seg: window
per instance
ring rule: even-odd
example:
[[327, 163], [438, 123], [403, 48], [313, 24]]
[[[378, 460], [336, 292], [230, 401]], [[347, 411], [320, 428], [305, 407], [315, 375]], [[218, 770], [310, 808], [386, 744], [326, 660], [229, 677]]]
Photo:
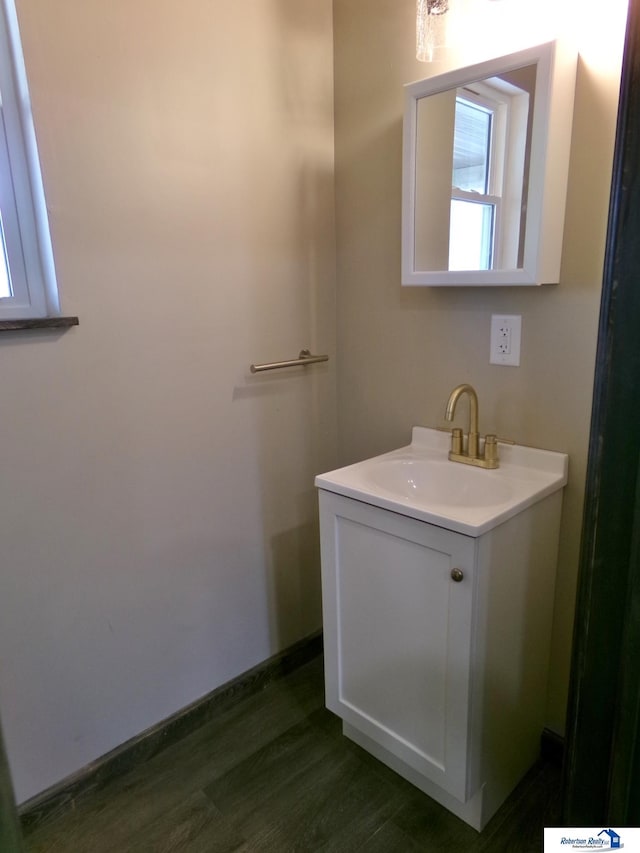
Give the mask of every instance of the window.
[[522, 213], [524, 161], [528, 121], [529, 93], [498, 77], [478, 82], [471, 88], [458, 89], [456, 93], [450, 223], [449, 270], [482, 270], [516, 268], [520, 249], [520, 225]]
[[26, 82], [26, 75], [20, 42], [14, 0], [0, 0], [0, 320], [43, 318], [59, 314], [59, 308], [52, 251], [42, 182]]
[[450, 217], [450, 243], [449, 270], [482, 269], [491, 269], [493, 265], [494, 244], [500, 199], [495, 187], [495, 171], [492, 167], [492, 155], [495, 151], [495, 138], [496, 110], [489, 102], [483, 102], [470, 94], [459, 92], [456, 98], [451, 206]]

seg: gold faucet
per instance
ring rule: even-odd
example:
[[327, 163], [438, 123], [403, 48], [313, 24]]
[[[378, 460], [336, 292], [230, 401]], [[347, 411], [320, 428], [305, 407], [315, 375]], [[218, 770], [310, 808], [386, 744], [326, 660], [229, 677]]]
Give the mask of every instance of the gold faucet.
[[476, 391], [471, 385], [464, 383], [454, 388], [448, 399], [445, 416], [447, 421], [453, 421], [456, 406], [460, 397], [466, 393], [469, 399], [469, 427], [466, 452], [464, 446], [462, 429], [456, 428], [452, 430], [451, 449], [449, 453], [450, 460], [489, 469], [493, 469], [499, 467], [499, 461], [497, 451], [497, 440], [495, 435], [489, 435], [485, 437], [483, 452], [480, 454], [480, 440], [478, 424], [478, 399]]

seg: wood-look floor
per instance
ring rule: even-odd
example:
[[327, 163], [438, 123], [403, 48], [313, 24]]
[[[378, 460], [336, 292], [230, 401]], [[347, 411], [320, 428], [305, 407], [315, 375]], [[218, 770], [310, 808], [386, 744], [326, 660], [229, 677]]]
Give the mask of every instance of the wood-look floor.
[[77, 800], [73, 810], [34, 829], [24, 840], [27, 853], [223, 853], [258, 851], [300, 851], [390, 853], [438, 850], [442, 853], [541, 852], [543, 826], [558, 825], [560, 770], [543, 762], [533, 769], [480, 835], [342, 736], [340, 721], [323, 707], [322, 660], [318, 658], [238, 704], [124, 776]]

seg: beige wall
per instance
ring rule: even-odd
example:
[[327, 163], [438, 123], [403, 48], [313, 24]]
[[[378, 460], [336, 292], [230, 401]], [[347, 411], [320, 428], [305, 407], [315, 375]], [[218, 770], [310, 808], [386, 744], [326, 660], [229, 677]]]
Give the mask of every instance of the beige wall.
[[[0, 341], [1, 431], [0, 705], [17, 796], [22, 801], [321, 626], [314, 474], [335, 464], [335, 296], [331, 0], [251, 0], [250, 5], [222, 0], [58, 0], [54, 3], [18, 0], [19, 11], [64, 310], [80, 316], [80, 327], [66, 333], [3, 334]], [[279, 375], [250, 376], [249, 363], [290, 357], [306, 346], [331, 354], [329, 364]]]
[[414, 270], [444, 270], [449, 268], [449, 237], [450, 225], [449, 218], [441, 213], [447, 211], [451, 203], [451, 176], [453, 168], [453, 146], [456, 112], [456, 89], [419, 99], [416, 105], [416, 167], [415, 184], [419, 189], [415, 196], [415, 235]]
[[[338, 258], [339, 430], [342, 464], [408, 443], [412, 424], [444, 426], [444, 408], [450, 390], [461, 381], [471, 382], [479, 392], [481, 429], [524, 443], [564, 451], [570, 455], [570, 481], [564, 496], [548, 706], [548, 725], [561, 732], [564, 723], [599, 304], [619, 79], [622, 27], [618, 28], [616, 45], [607, 45], [607, 64], [596, 71], [583, 60], [579, 64], [561, 283], [556, 287], [522, 289], [408, 288], [400, 287], [400, 223], [403, 84], [447, 68], [421, 65], [413, 59], [415, 0], [336, 0], [334, 7], [337, 254]], [[515, 313], [523, 316], [521, 367], [515, 368], [488, 365], [491, 313]]]

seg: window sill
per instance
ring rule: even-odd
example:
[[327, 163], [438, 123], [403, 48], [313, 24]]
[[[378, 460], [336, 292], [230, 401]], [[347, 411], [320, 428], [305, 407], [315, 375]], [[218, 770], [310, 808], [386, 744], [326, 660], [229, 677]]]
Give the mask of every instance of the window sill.
[[60, 328], [66, 328], [79, 325], [79, 320], [77, 316], [59, 316], [46, 318], [28, 319], [0, 320], [0, 332], [11, 331]]

